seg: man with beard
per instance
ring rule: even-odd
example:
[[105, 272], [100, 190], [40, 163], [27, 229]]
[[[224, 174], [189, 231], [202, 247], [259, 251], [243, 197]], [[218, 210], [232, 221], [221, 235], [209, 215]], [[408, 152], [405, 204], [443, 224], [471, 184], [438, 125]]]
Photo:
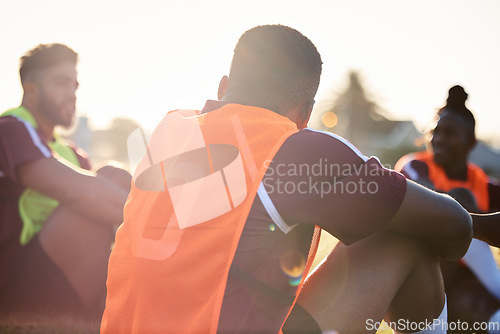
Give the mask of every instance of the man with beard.
[[128, 191], [130, 176], [127, 172], [110, 166], [103, 167], [97, 172], [92, 171], [89, 162], [82, 151], [68, 144], [54, 132], [56, 126], [69, 127], [73, 122], [75, 114], [76, 91], [78, 86], [76, 65], [78, 54], [63, 44], [38, 45], [20, 59], [20, 77], [24, 93], [21, 105], [2, 114], [0, 122], [0, 315], [30, 316], [42, 313], [46, 315], [69, 313], [79, 317], [98, 319], [104, 307], [105, 283], [108, 258], [116, 226], [122, 222], [122, 210]]

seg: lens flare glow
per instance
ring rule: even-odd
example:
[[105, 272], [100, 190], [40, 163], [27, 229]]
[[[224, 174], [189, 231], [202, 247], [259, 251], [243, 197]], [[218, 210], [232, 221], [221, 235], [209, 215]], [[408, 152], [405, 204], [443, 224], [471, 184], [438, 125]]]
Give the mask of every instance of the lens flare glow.
[[289, 281], [290, 286], [299, 286], [301, 281], [302, 276], [297, 278], [290, 278]]
[[332, 128], [336, 126], [338, 122], [338, 118], [336, 114], [335, 113], [330, 111], [331, 112], [325, 112], [322, 117], [322, 124], [328, 128]]
[[280, 260], [280, 266], [282, 271], [288, 276], [293, 279], [300, 279], [304, 271], [306, 262], [304, 255], [297, 251], [289, 251], [282, 256]]

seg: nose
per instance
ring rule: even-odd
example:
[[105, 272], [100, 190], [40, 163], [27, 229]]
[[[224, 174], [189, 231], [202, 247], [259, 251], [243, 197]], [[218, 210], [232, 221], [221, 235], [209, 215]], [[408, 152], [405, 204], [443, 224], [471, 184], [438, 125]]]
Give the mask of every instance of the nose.
[[67, 99], [73, 102], [76, 102], [76, 95], [77, 87], [72, 87], [68, 89], [67, 94]]
[[76, 80], [72, 80], [71, 82], [68, 86], [68, 91], [70, 96], [76, 98], [76, 92], [79, 87], [79, 82], [75, 79]]

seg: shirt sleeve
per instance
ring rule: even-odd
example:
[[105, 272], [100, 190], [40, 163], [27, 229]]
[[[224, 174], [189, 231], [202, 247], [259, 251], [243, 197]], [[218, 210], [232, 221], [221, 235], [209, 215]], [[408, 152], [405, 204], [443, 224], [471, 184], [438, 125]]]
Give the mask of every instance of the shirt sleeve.
[[426, 163], [418, 160], [411, 160], [402, 167], [401, 172], [405, 177], [411, 180], [416, 181], [420, 179], [428, 179], [429, 177], [429, 172], [428, 167]]
[[271, 163], [263, 181], [266, 191], [283, 220], [290, 226], [299, 223], [317, 225], [329, 232], [344, 243], [349, 244], [366, 237], [382, 229], [392, 218], [398, 210], [403, 200], [406, 190], [406, 178], [399, 173], [383, 167], [377, 158], [368, 158], [363, 155], [351, 144], [342, 138], [331, 134], [309, 130], [304, 130], [292, 136], [284, 143]]
[[44, 158], [52, 157], [51, 151], [41, 140], [35, 129], [29, 124], [10, 116], [0, 117], [0, 172], [3, 177], [7, 177], [17, 182], [19, 181], [16, 172], [16, 167], [20, 164]]

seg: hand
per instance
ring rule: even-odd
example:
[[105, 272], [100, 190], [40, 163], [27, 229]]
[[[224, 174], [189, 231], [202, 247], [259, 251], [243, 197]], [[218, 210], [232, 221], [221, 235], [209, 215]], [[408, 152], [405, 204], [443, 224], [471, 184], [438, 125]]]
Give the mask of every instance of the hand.
[[491, 246], [500, 247], [500, 211], [495, 213], [487, 214], [471, 214], [473, 221], [473, 228], [474, 238], [481, 240], [491, 245]]
[[131, 187], [131, 174], [127, 171], [121, 168], [109, 165], [99, 168], [96, 173], [98, 177], [103, 177], [115, 183], [129, 192]]

